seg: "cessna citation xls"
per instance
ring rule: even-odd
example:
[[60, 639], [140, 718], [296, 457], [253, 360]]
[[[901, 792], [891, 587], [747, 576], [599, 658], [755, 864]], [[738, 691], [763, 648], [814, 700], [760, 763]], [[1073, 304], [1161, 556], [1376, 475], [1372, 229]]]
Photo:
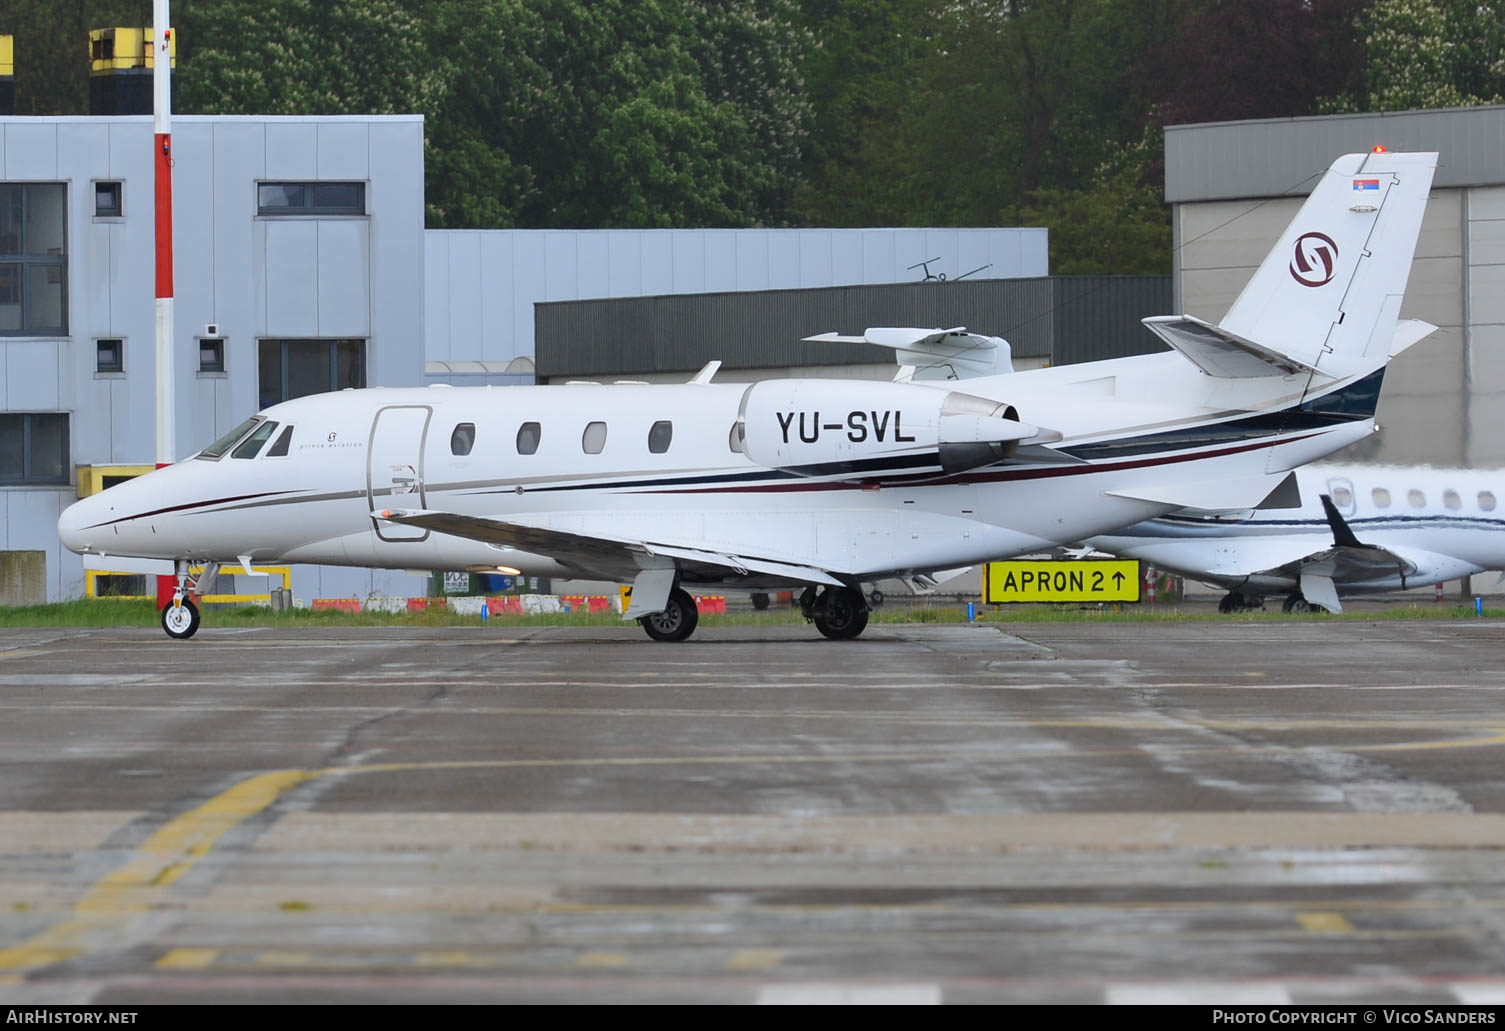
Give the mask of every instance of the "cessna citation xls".
[[682, 641], [694, 630], [698, 611], [683, 585], [732, 585], [757, 590], [803, 585], [802, 611], [827, 638], [855, 638], [868, 622], [861, 581], [924, 574], [1071, 543], [1182, 508], [1255, 508], [1289, 479], [1290, 471], [1369, 435], [1385, 363], [1431, 328], [1396, 323], [1437, 156], [1380, 152], [1343, 156], [1333, 164], [1220, 324], [1173, 316], [1144, 320], [1172, 352], [976, 378], [963, 383], [789, 379], [713, 384], [711, 367], [687, 384], [357, 390], [305, 397], [270, 407], [195, 456], [77, 502], [59, 518], [60, 538], [92, 568], [177, 574], [178, 592], [162, 614], [169, 635], [190, 637], [200, 622], [194, 602], [221, 563], [275, 562], [490, 571], [613, 580], [633, 585], [627, 612], [656, 640]]

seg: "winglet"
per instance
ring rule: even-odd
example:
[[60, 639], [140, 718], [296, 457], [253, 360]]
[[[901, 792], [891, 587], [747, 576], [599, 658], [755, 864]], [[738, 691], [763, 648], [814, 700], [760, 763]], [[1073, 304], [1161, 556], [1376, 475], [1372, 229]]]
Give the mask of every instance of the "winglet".
[[1368, 546], [1361, 543], [1338, 511], [1330, 496], [1323, 493], [1320, 498], [1330, 527], [1332, 531], [1335, 545], [1341, 547], [1364, 548]]
[[694, 384], [706, 384], [710, 383], [712, 379], [722, 365], [721, 360], [713, 360], [709, 362], [688, 382]]

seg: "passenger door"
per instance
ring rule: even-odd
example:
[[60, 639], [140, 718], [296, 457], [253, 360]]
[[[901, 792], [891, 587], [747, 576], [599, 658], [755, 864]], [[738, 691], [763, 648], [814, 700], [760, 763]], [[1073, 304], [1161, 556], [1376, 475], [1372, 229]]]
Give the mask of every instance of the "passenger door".
[[426, 508], [423, 481], [423, 456], [432, 410], [427, 405], [388, 406], [379, 410], [373, 422], [368, 452], [368, 501], [377, 535], [380, 540], [392, 542], [412, 542], [426, 539], [429, 531], [422, 528], [398, 525], [374, 518], [375, 512], [390, 508]]

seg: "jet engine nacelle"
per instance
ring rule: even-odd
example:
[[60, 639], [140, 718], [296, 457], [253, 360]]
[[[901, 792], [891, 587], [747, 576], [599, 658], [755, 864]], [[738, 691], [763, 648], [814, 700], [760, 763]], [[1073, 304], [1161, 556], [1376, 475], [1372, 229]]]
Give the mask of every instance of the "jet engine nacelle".
[[1013, 406], [976, 396], [909, 384], [842, 380], [767, 380], [752, 385], [742, 399], [738, 431], [746, 456], [758, 464], [812, 477], [839, 474], [876, 478], [921, 472], [959, 472], [1010, 457], [1021, 442], [1041, 433], [1038, 428], [1020, 421]]

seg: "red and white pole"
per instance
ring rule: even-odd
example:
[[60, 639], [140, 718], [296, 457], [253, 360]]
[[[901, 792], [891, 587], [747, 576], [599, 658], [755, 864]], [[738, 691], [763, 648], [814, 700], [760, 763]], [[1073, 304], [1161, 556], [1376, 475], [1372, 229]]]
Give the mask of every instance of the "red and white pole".
[[[154, 127], [153, 146], [155, 227], [155, 460], [159, 469], [175, 461], [175, 411], [173, 321], [173, 276], [170, 109], [171, 34], [168, 0], [153, 0], [153, 51]], [[176, 576], [157, 576], [157, 606], [159, 610], [172, 603], [178, 585]]]
[[155, 192], [155, 280], [156, 463], [160, 468], [175, 461], [175, 414], [173, 326], [173, 268], [170, 106], [171, 35], [168, 0], [154, 0], [154, 75], [154, 130], [153, 149]]

